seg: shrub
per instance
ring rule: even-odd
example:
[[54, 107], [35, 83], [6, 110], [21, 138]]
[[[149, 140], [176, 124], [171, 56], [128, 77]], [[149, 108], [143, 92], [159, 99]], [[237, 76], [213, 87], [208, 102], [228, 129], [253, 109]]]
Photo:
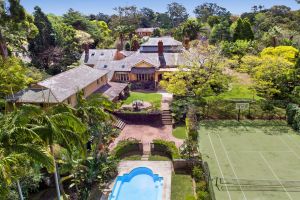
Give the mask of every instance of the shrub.
[[207, 185], [205, 181], [198, 181], [200, 182], [196, 183], [196, 191], [206, 191], [207, 187]]
[[197, 196], [198, 200], [209, 200], [210, 198], [209, 193], [204, 191], [199, 191], [198, 193], [197, 191]]
[[113, 150], [111, 154], [114, 157], [120, 159], [124, 157], [124, 156], [130, 152], [134, 151], [138, 151], [138, 149], [139, 141], [135, 139], [130, 139], [132, 140], [126, 140], [120, 141], [116, 147]]
[[175, 144], [176, 143], [168, 141], [160, 140], [154, 140], [153, 143], [155, 147], [156, 148], [157, 148], [162, 152], [167, 153], [165, 154], [169, 155], [172, 160], [175, 159], [181, 158], [180, 157], [180, 155], [178, 149]]
[[203, 177], [204, 174], [202, 168], [198, 167], [200, 166], [195, 166], [192, 171], [192, 176], [196, 182], [198, 182], [204, 179], [204, 175]]
[[186, 199], [184, 200], [198, 200], [193, 196], [188, 196], [184, 198]]
[[287, 119], [287, 123], [291, 125], [293, 124], [295, 115], [297, 111], [298, 109], [299, 111], [299, 106], [295, 104], [289, 103], [291, 104], [288, 104], [286, 109]]

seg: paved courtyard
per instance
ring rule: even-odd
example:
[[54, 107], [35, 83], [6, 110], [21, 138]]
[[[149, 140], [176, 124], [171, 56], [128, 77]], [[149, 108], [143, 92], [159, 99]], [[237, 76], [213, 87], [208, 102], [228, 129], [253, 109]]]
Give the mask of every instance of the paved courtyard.
[[134, 138], [141, 141], [146, 147], [150, 143], [155, 139], [161, 139], [169, 141], [174, 141], [177, 147], [179, 147], [183, 144], [183, 140], [178, 139], [173, 136], [172, 133], [172, 125], [166, 125], [162, 126], [156, 125], [141, 125], [127, 124], [120, 134], [110, 146], [110, 148], [114, 148], [117, 144], [120, 141], [132, 138]]

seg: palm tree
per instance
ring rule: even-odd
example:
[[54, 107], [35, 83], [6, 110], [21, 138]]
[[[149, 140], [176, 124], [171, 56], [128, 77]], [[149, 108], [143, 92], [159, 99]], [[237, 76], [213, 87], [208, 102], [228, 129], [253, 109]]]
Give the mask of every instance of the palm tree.
[[41, 138], [31, 129], [31, 122], [32, 118], [37, 114], [35, 109], [31, 109], [30, 106], [22, 106], [19, 110], [15, 110], [11, 113], [4, 116], [0, 119], [1, 123], [0, 128], [0, 169], [2, 169], [0, 172], [0, 179], [5, 180], [4, 185], [10, 185], [13, 180], [15, 180], [17, 184], [18, 192], [21, 200], [23, 200], [22, 190], [18, 179], [27, 171], [23, 169], [30, 168], [29, 159], [35, 163], [38, 163], [48, 168], [49, 171], [53, 170], [53, 158], [47, 149], [45, 144]]
[[96, 137], [97, 139], [97, 144], [96, 144], [99, 148], [95, 150], [95, 157], [98, 149], [101, 149], [102, 141], [103, 141], [102, 134], [107, 126], [105, 125], [111, 125], [114, 121], [113, 115], [109, 114], [113, 111], [116, 106], [115, 104], [103, 96], [97, 94], [92, 96], [87, 99], [83, 97], [82, 93], [78, 93], [77, 98], [76, 116], [78, 116], [84, 123], [88, 124], [89, 128], [88, 131], [90, 136]]
[[53, 162], [54, 168], [54, 176], [56, 188], [57, 196], [59, 200], [62, 192], [64, 197], [63, 187], [59, 181], [58, 170], [54, 155], [54, 145], [58, 144], [64, 147], [71, 154], [75, 147], [85, 154], [85, 145], [87, 141], [87, 134], [85, 134], [87, 129], [86, 125], [78, 118], [73, 114], [74, 110], [70, 107], [66, 105], [58, 105], [43, 111], [36, 120], [36, 124], [34, 125], [33, 130], [35, 132], [46, 142], [50, 149], [51, 154], [54, 158]]

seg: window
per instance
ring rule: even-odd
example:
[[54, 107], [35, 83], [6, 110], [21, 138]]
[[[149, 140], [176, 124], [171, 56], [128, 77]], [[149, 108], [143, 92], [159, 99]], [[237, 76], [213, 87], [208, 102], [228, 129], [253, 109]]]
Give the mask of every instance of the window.
[[154, 79], [154, 78], [153, 74], [137, 74], [137, 80], [140, 81], [153, 81]]
[[99, 79], [97, 79], [97, 84], [99, 85], [101, 82], [102, 77]]
[[129, 81], [129, 77], [127, 73], [116, 73], [115, 77], [117, 81], [121, 81], [124, 82]]
[[104, 64], [104, 68], [107, 68], [109, 66], [105, 65]]
[[67, 103], [70, 104], [71, 104], [71, 98], [70, 96], [67, 100]]

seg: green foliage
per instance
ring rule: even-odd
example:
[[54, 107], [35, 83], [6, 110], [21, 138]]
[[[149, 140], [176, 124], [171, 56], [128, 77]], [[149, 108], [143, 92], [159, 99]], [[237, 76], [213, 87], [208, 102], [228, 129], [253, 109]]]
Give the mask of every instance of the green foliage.
[[194, 166], [192, 170], [192, 176], [196, 182], [199, 182], [204, 179], [204, 173], [201, 167], [197, 166]]
[[137, 151], [137, 146], [138, 146], [140, 142], [138, 140], [134, 139], [129, 139], [131, 140], [124, 140], [117, 143], [119, 144], [115, 147], [111, 153], [112, 156], [118, 159], [120, 159], [124, 157], [127, 154], [133, 151]]
[[228, 22], [226, 21], [224, 21], [220, 23], [213, 26], [209, 39], [209, 42], [213, 44], [214, 44], [218, 42], [226, 40], [230, 40], [230, 26]]
[[197, 39], [198, 35], [201, 29], [201, 24], [195, 19], [189, 19], [183, 23], [178, 27], [176, 28], [175, 33], [174, 33], [176, 37], [175, 38], [179, 40], [183, 40], [184, 38], [188, 38], [189, 40], [193, 40]]
[[178, 67], [178, 71], [175, 73], [168, 73], [164, 74], [164, 79], [159, 83], [163, 87], [169, 92], [180, 96], [184, 96], [188, 94], [192, 94], [201, 97], [214, 95], [219, 94], [226, 90], [228, 86], [228, 78], [222, 71], [223, 65], [223, 57], [219, 53], [216, 47], [210, 46], [205, 46], [200, 43], [195, 42], [191, 44], [192, 47], [186, 55], [186, 62], [191, 64]]
[[7, 58], [12, 51], [18, 53], [24, 53], [25, 51], [24, 47], [24, 43], [26, 43], [28, 38], [33, 38], [39, 32], [33, 23], [33, 19], [31, 15], [27, 14], [24, 8], [21, 6], [19, 1], [15, 0], [10, 0], [6, 1], [0, 0], [0, 31], [1, 29], [0, 36], [0, 55], [3, 58]]
[[0, 58], [0, 72], [1, 76], [0, 83], [0, 98], [3, 98], [7, 96], [7, 95], [11, 95], [23, 89], [30, 84], [35, 83], [41, 80], [42, 79], [42, 75], [36, 70], [26, 67], [18, 58], [14, 57], [10, 57], [6, 59], [4, 59]]
[[155, 28], [157, 29], [154, 29], [152, 36], [155, 37], [161, 37], [162, 33], [161, 35], [161, 31], [160, 28]]
[[183, 22], [187, 20], [188, 16], [188, 14], [186, 8], [181, 4], [174, 2], [173, 2], [167, 5], [167, 12], [169, 16], [172, 23], [173, 28], [176, 27]]
[[159, 147], [157, 148], [163, 149], [163, 152], [170, 156], [171, 156], [172, 161], [174, 159], [179, 159], [180, 157], [180, 155], [178, 149], [175, 144], [174, 142], [167, 141], [163, 140], [155, 139], [157, 140], [153, 140], [153, 144], [157, 146]]
[[275, 57], [279, 57], [284, 59], [290, 62], [295, 63], [297, 58], [299, 54], [299, 50], [291, 46], [279, 46], [275, 47], [269, 47], [264, 49], [261, 53], [261, 57], [269, 57], [267, 56]]
[[205, 191], [201, 191], [197, 192], [197, 198], [200, 200], [209, 200], [210, 198], [209, 193]]
[[289, 103], [287, 106], [286, 111], [287, 116], [287, 120], [288, 124], [292, 125], [294, 121], [295, 116], [298, 110], [299, 110], [299, 106], [296, 104]]
[[191, 106], [189, 106], [189, 108], [185, 122], [186, 122], [186, 130], [189, 138], [190, 138], [195, 141], [197, 141], [198, 135], [198, 122], [196, 112], [196, 108]]
[[244, 19], [240, 18], [235, 22], [236, 24], [231, 25], [234, 27], [233, 30], [233, 39], [234, 41], [239, 40], [253, 40], [254, 38], [254, 34], [252, 30], [251, 25], [248, 19], [246, 18]]
[[230, 12], [226, 10], [226, 8], [221, 7], [214, 3], [203, 3], [195, 8], [194, 12], [197, 18], [203, 22], [207, 22], [211, 16], [212, 17], [229, 18], [231, 14]]
[[36, 6], [34, 9], [34, 23], [37, 28], [39, 31], [38, 35], [29, 41], [29, 49], [32, 60], [32, 63], [38, 68], [46, 70], [49, 70], [53, 62], [59, 60], [60, 58], [59, 50], [55, 48], [57, 43], [56, 42], [55, 33], [51, 23], [47, 17], [42, 11], [40, 7]]
[[242, 40], [236, 40], [235, 42], [223, 41], [221, 43], [221, 48], [222, 54], [228, 57], [238, 56], [240, 58], [248, 54], [257, 54], [257, 47], [256, 43], [252, 41]]

